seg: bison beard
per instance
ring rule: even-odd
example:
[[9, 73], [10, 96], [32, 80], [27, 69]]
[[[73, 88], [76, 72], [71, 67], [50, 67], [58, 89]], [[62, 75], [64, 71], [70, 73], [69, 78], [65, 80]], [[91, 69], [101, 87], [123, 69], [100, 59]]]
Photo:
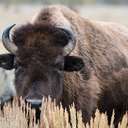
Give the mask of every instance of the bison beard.
[[50, 95], [59, 104], [61, 101], [64, 108], [68, 108], [74, 101], [75, 106], [77, 110], [82, 110], [83, 121], [85, 122], [89, 121], [91, 117], [97, 108], [99, 108], [101, 112], [106, 112], [109, 116], [109, 122], [112, 112], [114, 108], [116, 112], [115, 123], [116, 127], [123, 114], [128, 108], [128, 85], [127, 87], [128, 81], [127, 77], [128, 75], [128, 44], [128, 28], [112, 23], [97, 22], [82, 18], [78, 13], [74, 12], [68, 8], [61, 6], [48, 6], [40, 11], [36, 17], [31, 21], [27, 24], [15, 29], [13, 33], [12, 40], [9, 37], [9, 33], [14, 25], [6, 29], [3, 33], [3, 43], [5, 47], [11, 54], [0, 55], [0, 66], [6, 69], [10, 69], [15, 68], [15, 80], [17, 95], [22, 97], [26, 100], [32, 104], [40, 104], [41, 99]]

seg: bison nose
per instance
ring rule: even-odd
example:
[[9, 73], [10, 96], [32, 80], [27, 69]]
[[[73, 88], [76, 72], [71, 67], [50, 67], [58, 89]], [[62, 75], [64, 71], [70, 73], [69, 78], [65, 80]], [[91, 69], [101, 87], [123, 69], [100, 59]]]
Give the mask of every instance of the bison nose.
[[26, 102], [31, 105], [32, 108], [38, 109], [40, 106], [41, 108], [42, 100], [38, 99], [26, 99]]

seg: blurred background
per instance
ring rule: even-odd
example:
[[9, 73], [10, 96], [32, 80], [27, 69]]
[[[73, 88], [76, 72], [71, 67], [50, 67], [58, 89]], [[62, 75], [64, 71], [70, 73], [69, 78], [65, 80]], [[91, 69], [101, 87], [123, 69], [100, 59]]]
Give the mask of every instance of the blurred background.
[[[1, 35], [3, 30], [8, 26], [15, 23], [18, 24], [20, 24], [30, 20], [33, 15], [44, 6], [51, 4], [62, 4], [67, 5], [72, 8], [73, 8], [79, 12], [82, 16], [92, 19], [96, 20], [109, 21], [117, 22], [125, 25], [128, 26], [128, 0], [0, 0], [0, 54], [1, 54], [7, 51], [3, 48], [1, 41]], [[11, 90], [10, 88], [10, 84], [13, 85], [12, 80], [13, 82], [13, 71], [7, 71], [3, 69], [0, 69], [0, 98], [3, 96], [7, 95], [8, 97], [9, 93], [7, 92]], [[13, 89], [11, 92], [13, 93], [14, 91]]]

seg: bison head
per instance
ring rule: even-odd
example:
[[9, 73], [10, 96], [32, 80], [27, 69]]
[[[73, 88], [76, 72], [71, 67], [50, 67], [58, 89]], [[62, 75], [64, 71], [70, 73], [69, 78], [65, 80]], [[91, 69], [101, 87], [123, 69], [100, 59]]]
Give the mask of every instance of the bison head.
[[32, 104], [32, 106], [38, 107], [41, 103], [43, 97], [45, 97], [49, 96], [54, 99], [58, 102], [60, 102], [63, 94], [64, 74], [64, 72], [79, 71], [84, 65], [82, 59], [76, 56], [70, 56], [70, 54], [75, 47], [76, 43], [74, 34], [72, 30], [53, 26], [52, 25], [44, 24], [27, 24], [18, 28], [14, 31], [11, 40], [10, 37], [10, 31], [13, 27], [15, 25], [11, 25], [13, 26], [7, 28], [3, 33], [2, 40], [5, 47], [10, 53], [10, 54], [1, 55], [0, 58], [0, 66], [6, 69], [10, 69], [15, 68], [15, 85], [16, 91], [18, 96], [22, 96], [26, 101]]

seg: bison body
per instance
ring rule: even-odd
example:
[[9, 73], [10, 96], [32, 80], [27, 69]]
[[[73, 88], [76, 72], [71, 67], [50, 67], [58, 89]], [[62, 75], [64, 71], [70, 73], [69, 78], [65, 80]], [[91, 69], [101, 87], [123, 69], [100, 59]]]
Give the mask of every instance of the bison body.
[[46, 7], [36, 14], [33, 19], [29, 23], [15, 29], [13, 33], [12, 40], [9, 39], [9, 32], [12, 27], [8, 28], [3, 35], [3, 41], [4, 45], [11, 53], [14, 57], [14, 62], [15, 74], [15, 80], [17, 95], [19, 96], [23, 96], [24, 99], [33, 104], [39, 104], [42, 97], [46, 97], [49, 95], [59, 103], [62, 102], [63, 107], [67, 107], [74, 102], [75, 106], [78, 110], [82, 110], [82, 113], [84, 122], [89, 121], [97, 107], [103, 112], [107, 111], [110, 117], [114, 108], [117, 116], [115, 117], [117, 123], [127, 109], [128, 105], [128, 78], [127, 80], [128, 72], [128, 29], [124, 26], [113, 23], [108, 23], [96, 21], [89, 20], [82, 17], [80, 15], [66, 7], [62, 6], [52, 6], [54, 5]]

